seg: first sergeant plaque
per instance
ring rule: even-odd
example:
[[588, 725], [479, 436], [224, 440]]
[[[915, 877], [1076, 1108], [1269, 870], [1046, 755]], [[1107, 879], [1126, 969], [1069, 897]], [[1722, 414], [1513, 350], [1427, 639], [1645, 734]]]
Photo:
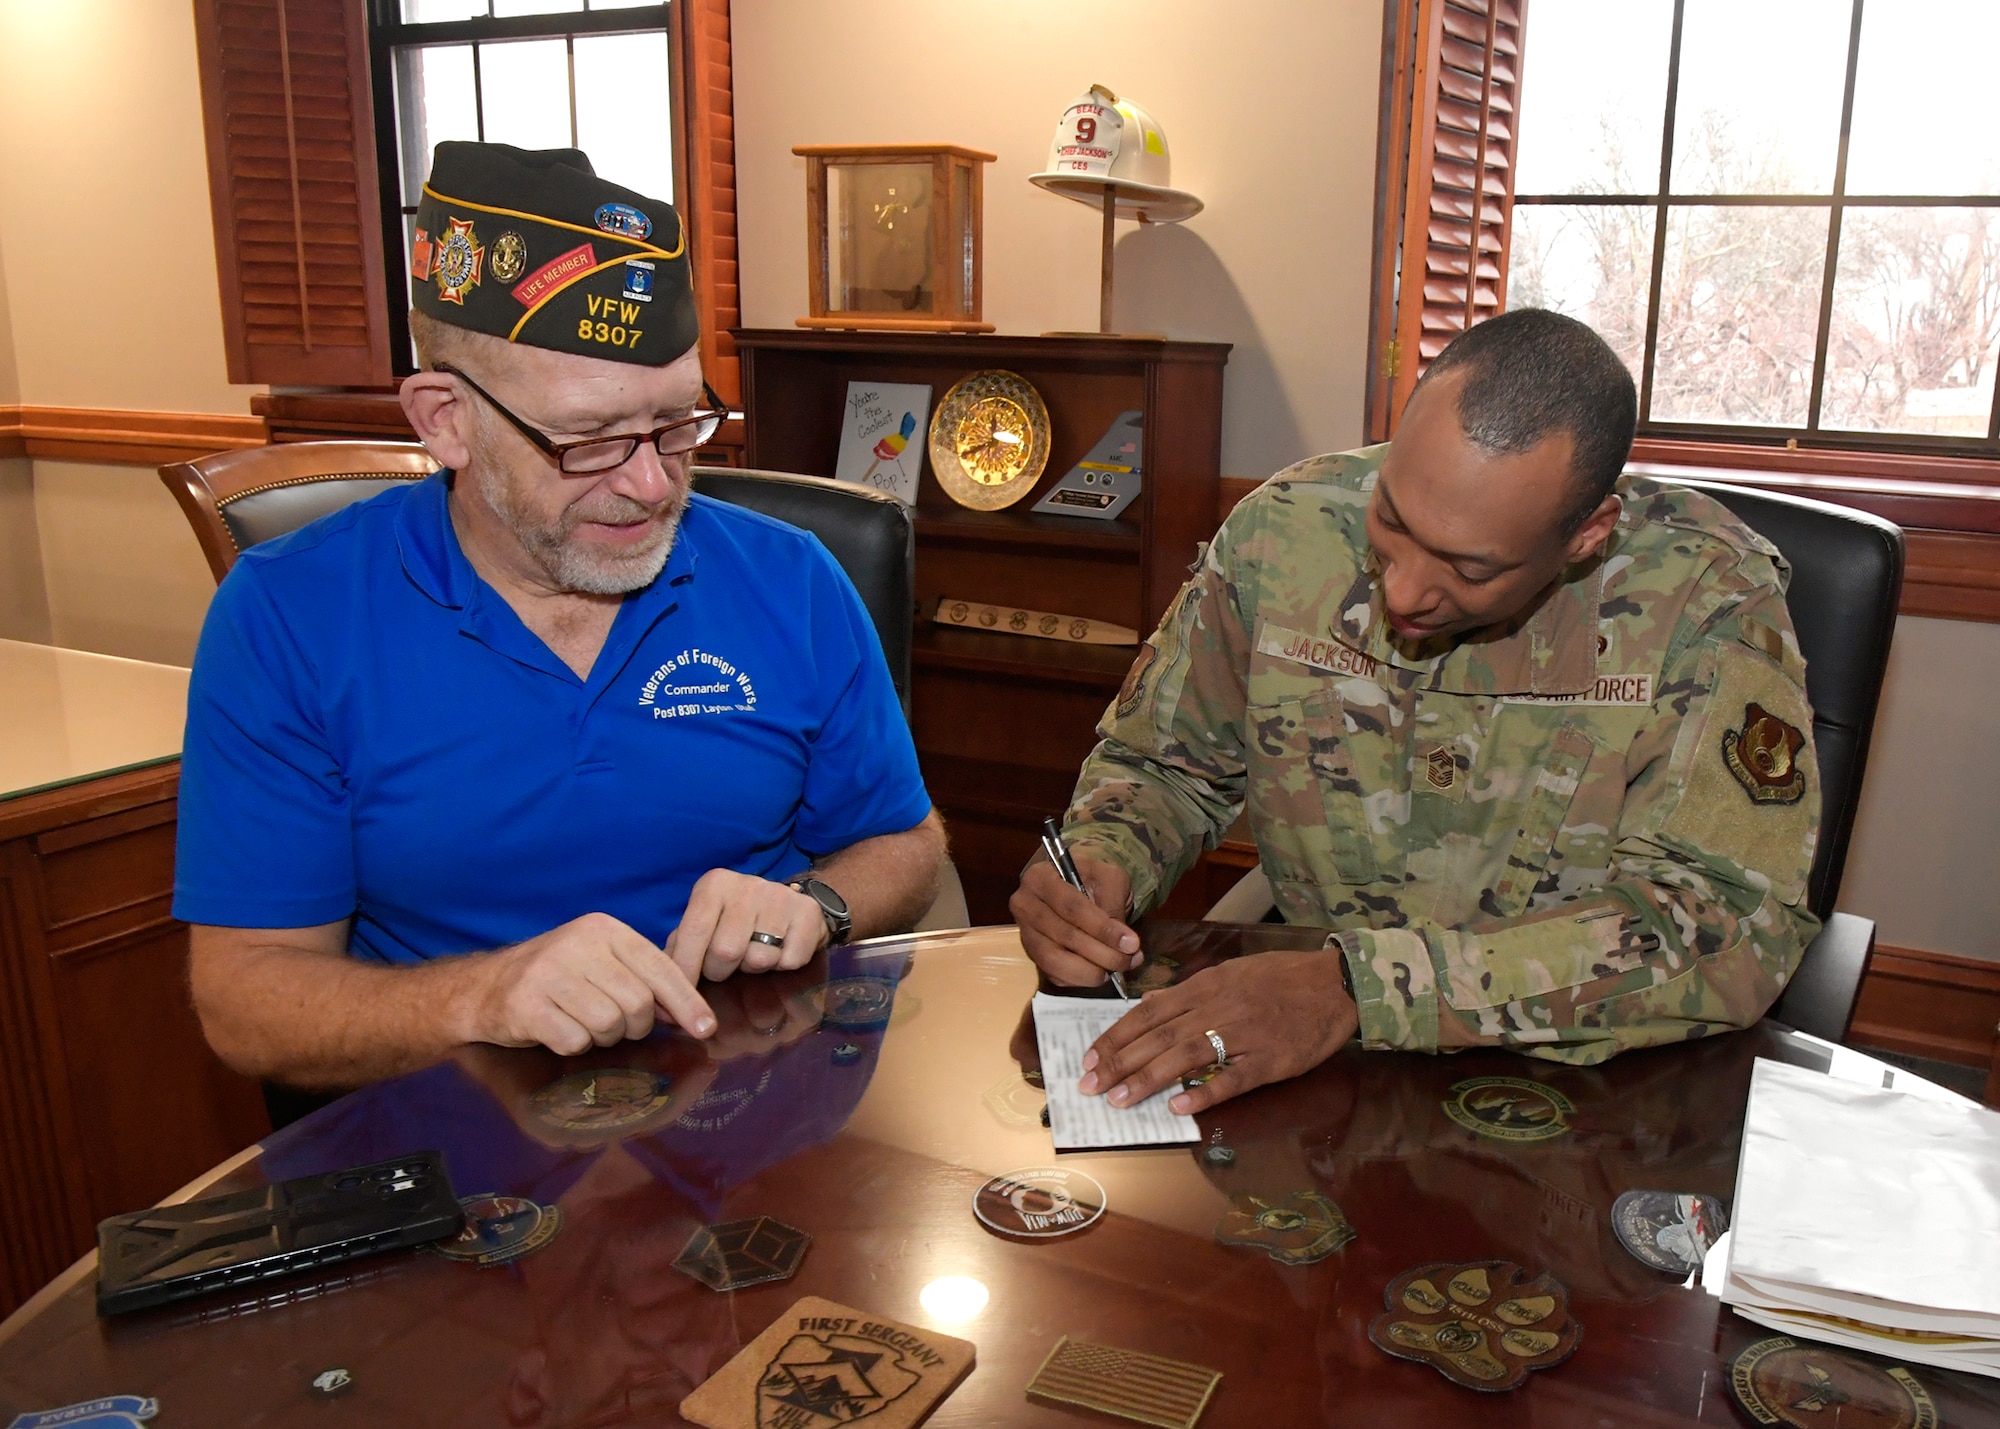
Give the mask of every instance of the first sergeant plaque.
[[679, 1405], [681, 1416], [708, 1429], [835, 1429], [863, 1418], [873, 1429], [908, 1429], [924, 1420], [975, 1365], [975, 1347], [971, 1343], [815, 1297], [802, 1298]]

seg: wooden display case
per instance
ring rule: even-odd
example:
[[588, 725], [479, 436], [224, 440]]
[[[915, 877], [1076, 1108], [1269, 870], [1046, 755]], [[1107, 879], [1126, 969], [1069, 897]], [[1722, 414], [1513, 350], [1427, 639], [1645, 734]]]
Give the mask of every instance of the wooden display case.
[[[1121, 683], [1137, 650], [931, 626], [927, 614], [946, 595], [1106, 620], [1150, 633], [1216, 524], [1223, 372], [1230, 345], [1116, 337], [1027, 337], [740, 330], [733, 334], [743, 363], [746, 466], [827, 476], [834, 473], [847, 382], [928, 383], [933, 411], [952, 383], [973, 372], [1002, 367], [1032, 382], [1048, 406], [1053, 430], [1051, 457], [1034, 493], [1007, 511], [974, 512], [951, 503], [925, 465], [915, 514], [917, 555], [912, 715], [917, 748], [930, 792], [950, 824], [954, 854], [975, 924], [1011, 921], [1005, 904], [1036, 844], [1039, 821], [1065, 807], [1102, 711]], [[1026, 509], [1083, 457], [1120, 412], [1136, 409], [1145, 413], [1142, 496], [1115, 521], [1034, 513]]]

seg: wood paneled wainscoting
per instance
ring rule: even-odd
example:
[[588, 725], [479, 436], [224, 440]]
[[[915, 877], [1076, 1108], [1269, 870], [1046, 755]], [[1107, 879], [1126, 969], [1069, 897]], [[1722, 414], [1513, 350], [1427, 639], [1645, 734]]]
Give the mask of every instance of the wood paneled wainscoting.
[[97, 1220], [153, 1203], [270, 1130], [257, 1085], [225, 1068], [207, 1047], [189, 1000], [186, 977], [188, 929], [170, 916], [179, 764], [172, 762], [0, 801], [0, 1151], [0, 1314], [10, 1311], [94, 1244]]

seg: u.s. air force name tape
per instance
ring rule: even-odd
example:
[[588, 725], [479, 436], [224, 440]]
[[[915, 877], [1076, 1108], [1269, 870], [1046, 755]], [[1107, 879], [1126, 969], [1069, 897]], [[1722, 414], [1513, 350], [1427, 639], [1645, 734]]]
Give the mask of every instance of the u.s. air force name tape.
[[968, 601], [947, 596], [940, 599], [932, 618], [938, 625], [1025, 635], [1072, 642], [1135, 647], [1140, 642], [1137, 630], [1095, 619]]

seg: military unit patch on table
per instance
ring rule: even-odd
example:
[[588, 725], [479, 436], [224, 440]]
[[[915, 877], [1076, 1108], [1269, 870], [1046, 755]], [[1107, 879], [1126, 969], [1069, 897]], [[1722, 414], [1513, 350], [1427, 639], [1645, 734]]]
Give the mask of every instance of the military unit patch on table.
[[1029, 1128], [1046, 1124], [1046, 1092], [1039, 1087], [1031, 1084], [1020, 1073], [1012, 1073], [983, 1093], [982, 1103], [1002, 1125], [1019, 1128]]
[[1353, 1240], [1356, 1233], [1338, 1205], [1318, 1191], [1302, 1190], [1272, 1201], [1248, 1194], [1235, 1194], [1214, 1232], [1220, 1244], [1262, 1249], [1273, 1260], [1285, 1265], [1307, 1265], [1323, 1260]]
[[1657, 1191], [1636, 1190], [1625, 1192], [1614, 1201], [1611, 1218], [1614, 1231], [1621, 1244], [1639, 1260], [1655, 1269], [1685, 1277], [1699, 1267], [1708, 1251], [1727, 1228], [1727, 1214], [1722, 1202], [1710, 1196]]
[[1570, 1356], [1581, 1339], [1581, 1327], [1568, 1314], [1566, 1289], [1546, 1273], [1530, 1279], [1520, 1266], [1499, 1260], [1458, 1264], [1441, 1263], [1416, 1267], [1393, 1280], [1384, 1294], [1388, 1312], [1369, 1325], [1369, 1339], [1386, 1354], [1431, 1365], [1452, 1382], [1477, 1390], [1498, 1391], [1517, 1388], [1532, 1370], [1547, 1368]]
[[1566, 1097], [1541, 1083], [1524, 1078], [1495, 1076], [1475, 1078], [1455, 1083], [1442, 1108], [1452, 1121], [1477, 1135], [1492, 1140], [1521, 1143], [1538, 1142], [1559, 1137], [1569, 1130], [1567, 1119], [1576, 1110]]
[[150, 1398], [133, 1395], [115, 1395], [49, 1410], [17, 1414], [6, 1429], [134, 1429], [143, 1421], [151, 1420], [158, 1413], [158, 1402]]
[[923, 1420], [974, 1366], [974, 1345], [812, 1296], [793, 1305], [678, 1406], [682, 1417], [710, 1429], [831, 1429], [867, 1418], [872, 1429], [907, 1429]]
[[812, 1241], [809, 1235], [766, 1216], [699, 1227], [674, 1262], [674, 1268], [720, 1292], [789, 1278], [795, 1273]]
[[460, 1204], [465, 1214], [465, 1224], [457, 1236], [436, 1243], [430, 1249], [447, 1258], [485, 1266], [508, 1263], [535, 1252], [553, 1240], [561, 1228], [562, 1212], [557, 1205], [544, 1205], [527, 1198], [483, 1194], [460, 1198]]
[[972, 1204], [976, 1218], [989, 1229], [1004, 1236], [1022, 1239], [1049, 1239], [1085, 1230], [1103, 1215], [1107, 1197], [1101, 1184], [1082, 1171], [1051, 1167], [1024, 1168], [991, 1178], [975, 1191]]
[[812, 992], [823, 1020], [834, 1027], [851, 1030], [868, 1030], [887, 1026], [894, 1007], [896, 991], [894, 984], [879, 978], [854, 976], [832, 980]]
[[1779, 1336], [1756, 1342], [1742, 1351], [1731, 1364], [1729, 1389], [1740, 1406], [1759, 1424], [1782, 1424], [1801, 1429], [1835, 1425], [1869, 1429], [1935, 1429], [1940, 1420], [1930, 1395], [1909, 1371], [1899, 1366], [1881, 1368], [1845, 1353]]
[[639, 1069], [611, 1068], [571, 1073], [539, 1089], [530, 1098], [530, 1107], [536, 1119], [551, 1128], [566, 1131], [606, 1132], [622, 1130], [642, 1123], [669, 1103], [671, 1082], [667, 1077]]
[[1031, 1400], [1089, 1409], [1165, 1429], [1193, 1429], [1222, 1380], [1221, 1373], [1205, 1366], [1064, 1338], [1059, 1340], [1026, 1388]]

